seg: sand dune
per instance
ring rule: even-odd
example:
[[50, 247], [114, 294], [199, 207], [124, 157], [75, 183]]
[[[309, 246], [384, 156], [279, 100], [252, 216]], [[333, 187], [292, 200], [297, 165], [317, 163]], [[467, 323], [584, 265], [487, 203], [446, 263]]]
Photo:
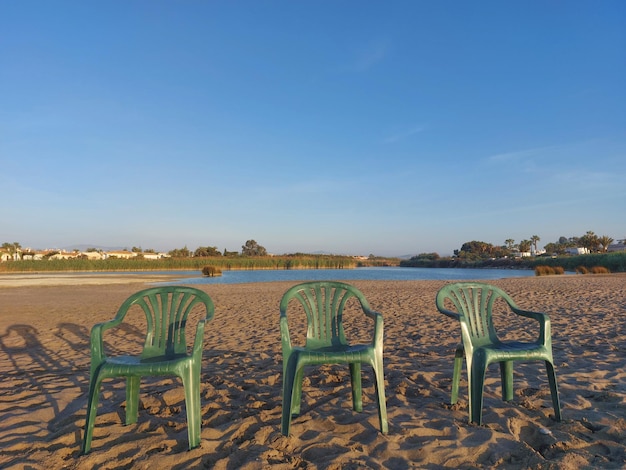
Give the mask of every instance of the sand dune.
[[[3, 285], [0, 297], [0, 468], [58, 469], [169, 468], [266, 469], [316, 468], [323, 469], [491, 468], [536, 469], [622, 468], [626, 466], [626, 276], [578, 276], [506, 279], [491, 282], [507, 290], [522, 308], [548, 312], [552, 320], [554, 350], [564, 421], [555, 423], [543, 364], [516, 364], [514, 402], [501, 402], [498, 365], [490, 366], [485, 391], [484, 426], [467, 423], [467, 383], [462, 379], [459, 404], [449, 405], [453, 353], [459, 338], [458, 324], [435, 311], [434, 298], [443, 281], [353, 281], [385, 319], [385, 371], [390, 434], [379, 434], [372, 372], [364, 367], [364, 412], [352, 412], [348, 368], [333, 365], [307, 371], [303, 389], [302, 414], [293, 420], [291, 437], [280, 434], [281, 398], [281, 354], [278, 324], [278, 302], [290, 283], [201, 286], [212, 296], [216, 306], [215, 318], [207, 327], [202, 375], [202, 446], [188, 452], [183, 389], [176, 379], [147, 379], [143, 382], [138, 424], [124, 427], [124, 384], [120, 381], [105, 382], [90, 455], [79, 454], [86, 409], [89, 368], [89, 330], [94, 323], [110, 319], [124, 299], [145, 285], [141, 283], [84, 283]], [[113, 349], [124, 349], [133, 331], [111, 338], [107, 344]]]

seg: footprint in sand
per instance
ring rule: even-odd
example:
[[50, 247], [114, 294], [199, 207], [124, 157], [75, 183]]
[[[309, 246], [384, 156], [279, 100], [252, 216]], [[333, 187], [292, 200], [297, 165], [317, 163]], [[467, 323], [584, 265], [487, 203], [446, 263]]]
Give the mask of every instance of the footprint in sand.
[[554, 443], [555, 439], [549, 429], [539, 426], [534, 423], [517, 418], [510, 418], [508, 421], [508, 428], [512, 435], [538, 452], [543, 453], [545, 449]]

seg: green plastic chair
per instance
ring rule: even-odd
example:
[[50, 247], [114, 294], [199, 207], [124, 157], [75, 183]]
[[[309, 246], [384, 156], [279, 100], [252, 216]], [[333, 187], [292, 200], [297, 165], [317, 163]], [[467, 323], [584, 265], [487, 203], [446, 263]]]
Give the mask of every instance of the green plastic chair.
[[[95, 325], [91, 332], [91, 369], [86, 421], [82, 449], [83, 455], [90, 451], [94, 424], [98, 405], [101, 384], [104, 379], [115, 377], [126, 377], [126, 425], [137, 422], [140, 382], [142, 376], [179, 376], [184, 385], [190, 450], [200, 444], [201, 413], [200, 406], [200, 375], [205, 324], [213, 318], [214, 306], [210, 297], [204, 292], [194, 288], [177, 286], [151, 288], [140, 291], [131, 296], [122, 304], [113, 320]], [[103, 332], [121, 324], [128, 311], [135, 305], [140, 307], [145, 315], [147, 331], [143, 350], [140, 356], [124, 356], [108, 357], [104, 351]], [[202, 309], [202, 317], [197, 324], [194, 343], [189, 353], [185, 333], [188, 315], [197, 306]]]
[[[388, 428], [384, 384], [383, 359], [383, 318], [381, 314], [371, 310], [367, 301], [361, 292], [351, 285], [338, 282], [307, 282], [292, 287], [283, 295], [280, 305], [280, 324], [283, 358], [283, 398], [281, 431], [285, 436], [289, 436], [292, 415], [299, 415], [300, 411], [303, 375], [305, 366], [327, 364], [349, 364], [351, 380], [353, 409], [358, 412], [362, 411], [361, 363], [372, 365], [374, 371], [380, 427], [383, 434], [388, 433]], [[346, 339], [343, 324], [343, 315], [346, 302], [355, 297], [365, 315], [374, 321], [373, 337], [370, 344], [349, 345]], [[287, 317], [288, 304], [294, 298], [302, 307], [306, 315], [307, 325], [306, 341], [304, 346], [292, 346]]]
[[[456, 348], [453, 374], [451, 404], [457, 403], [462, 360], [465, 355], [468, 374], [469, 408], [470, 422], [482, 424], [483, 393], [485, 373], [489, 364], [497, 362], [500, 366], [502, 386], [502, 400], [507, 401], [513, 400], [513, 361], [545, 361], [556, 421], [562, 420], [552, 351], [550, 318], [545, 314], [527, 311], [518, 308], [511, 298], [502, 290], [489, 284], [470, 282], [463, 282], [446, 285], [438, 291], [436, 298], [436, 307], [442, 313], [461, 322], [462, 343]], [[492, 312], [494, 304], [499, 298], [508, 304], [509, 310], [515, 314], [535, 320], [540, 324], [539, 335], [535, 342], [501, 341], [498, 337], [493, 323]]]

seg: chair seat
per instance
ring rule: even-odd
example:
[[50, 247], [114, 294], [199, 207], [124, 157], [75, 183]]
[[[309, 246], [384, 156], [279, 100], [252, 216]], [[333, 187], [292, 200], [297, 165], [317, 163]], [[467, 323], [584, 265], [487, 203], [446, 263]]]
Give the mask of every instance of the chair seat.
[[531, 361], [548, 358], [550, 353], [544, 346], [533, 343], [510, 341], [512, 342], [502, 342], [490, 344], [482, 347], [478, 347], [474, 349], [474, 355], [484, 354], [490, 358], [490, 362], [495, 362], [499, 360], [516, 360], [520, 361], [524, 360]]
[[359, 354], [359, 353], [373, 351], [373, 347], [371, 345], [363, 344], [357, 344], [355, 345], [337, 345], [322, 347], [304, 347], [294, 346], [292, 351], [295, 351], [312, 355], [321, 354]]
[[191, 362], [192, 357], [185, 354], [180, 354], [173, 357], [169, 356], [160, 356], [143, 359], [139, 357], [129, 356], [122, 356], [110, 357], [101, 365], [100, 372], [105, 374], [105, 371], [113, 371], [119, 375], [131, 375], [138, 376], [151, 374], [168, 375], [175, 375], [178, 368], [186, 363]]
[[107, 358], [105, 363], [113, 365], [123, 365], [138, 366], [146, 364], [171, 364], [180, 360], [190, 358], [187, 354], [180, 354], [172, 356], [159, 356], [147, 358], [142, 358], [135, 356], [119, 356]]
[[336, 345], [336, 346], [313, 348], [294, 347], [292, 351], [295, 359], [297, 357], [299, 362], [310, 365], [319, 364], [367, 363], [372, 364], [374, 360], [375, 352], [374, 348], [369, 345]]

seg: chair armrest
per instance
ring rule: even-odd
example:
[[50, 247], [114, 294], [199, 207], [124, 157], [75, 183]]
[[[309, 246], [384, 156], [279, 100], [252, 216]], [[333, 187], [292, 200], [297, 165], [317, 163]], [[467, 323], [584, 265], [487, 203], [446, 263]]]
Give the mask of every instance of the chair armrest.
[[438, 308], [439, 312], [455, 320], [460, 321], [460, 314], [457, 313], [443, 308]]
[[204, 334], [206, 322], [206, 319], [203, 319], [198, 322], [196, 329], [196, 332], [192, 349], [192, 356], [196, 357], [198, 354], [201, 358], [203, 348]]
[[367, 308], [364, 308], [363, 310], [366, 316], [370, 318], [374, 321], [374, 331], [372, 341], [372, 345], [382, 344], [383, 340], [384, 326], [384, 322], [383, 315], [377, 312]]
[[549, 316], [545, 313], [529, 311], [521, 309], [514, 305], [510, 305], [511, 310], [518, 315], [535, 320], [539, 323], [540, 327], [538, 342], [544, 345], [551, 339], [551, 325]]
[[91, 363], [91, 371], [92, 375], [97, 367], [105, 360], [106, 356], [104, 348], [103, 332], [120, 324], [122, 320], [117, 318], [109, 321], [96, 324], [92, 327], [90, 335]]
[[284, 314], [281, 313], [280, 320], [280, 328], [282, 347], [283, 352], [287, 351], [291, 351], [292, 347], [290, 337], [287, 318]]
[[441, 313], [455, 320], [460, 321], [461, 317], [459, 313], [449, 310], [444, 307], [444, 302], [446, 297], [441, 295], [442, 290], [436, 297], [435, 301], [437, 310]]

